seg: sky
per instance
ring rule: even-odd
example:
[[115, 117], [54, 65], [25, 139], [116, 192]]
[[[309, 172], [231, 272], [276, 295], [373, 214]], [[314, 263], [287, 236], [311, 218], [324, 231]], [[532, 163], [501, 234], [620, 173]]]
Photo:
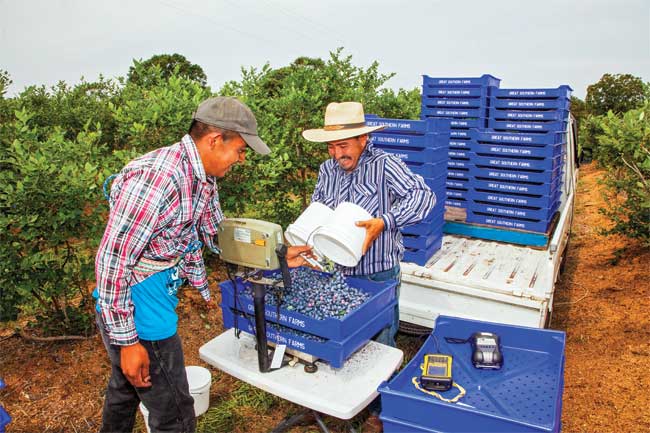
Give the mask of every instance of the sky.
[[153, 55], [179, 53], [203, 68], [214, 92], [227, 81], [241, 79], [241, 68], [261, 67], [267, 62], [274, 68], [284, 67], [300, 56], [326, 58], [340, 46], [356, 66], [367, 67], [377, 60], [380, 72], [396, 74], [385, 86], [395, 89], [420, 87], [423, 74], [435, 77], [472, 77], [491, 74], [501, 79], [501, 88], [534, 88], [570, 85], [578, 97], [585, 98], [587, 86], [598, 81], [604, 73], [628, 73], [650, 82], [650, 0], [446, 0], [362, 0], [111, 0], [0, 0], [0, 69], [8, 71], [13, 81], [7, 96], [15, 95], [30, 85], [52, 85], [61, 80], [75, 85], [83, 76], [87, 82], [96, 80], [101, 75], [110, 78], [126, 75], [134, 59], [147, 59]]

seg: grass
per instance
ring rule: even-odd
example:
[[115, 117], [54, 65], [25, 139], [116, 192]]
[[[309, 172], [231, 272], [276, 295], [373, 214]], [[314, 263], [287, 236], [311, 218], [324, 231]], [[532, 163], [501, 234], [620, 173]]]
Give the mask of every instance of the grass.
[[[237, 425], [242, 429], [247, 423], [246, 413], [251, 413], [262, 414], [266, 413], [281, 401], [279, 398], [241, 381], [238, 387], [225, 398], [209, 408], [207, 412], [198, 419], [197, 426], [197, 433], [225, 433], [234, 431]], [[246, 428], [242, 431], [253, 431], [249, 428]]]

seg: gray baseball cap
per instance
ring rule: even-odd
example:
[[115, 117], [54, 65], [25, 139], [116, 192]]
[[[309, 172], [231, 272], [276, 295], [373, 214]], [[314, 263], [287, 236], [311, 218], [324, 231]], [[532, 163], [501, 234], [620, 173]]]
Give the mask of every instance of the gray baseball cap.
[[250, 109], [244, 103], [233, 97], [220, 97], [208, 98], [200, 104], [193, 115], [193, 119], [214, 126], [239, 133], [248, 146], [258, 153], [265, 155], [269, 154], [272, 150], [258, 137], [256, 118]]

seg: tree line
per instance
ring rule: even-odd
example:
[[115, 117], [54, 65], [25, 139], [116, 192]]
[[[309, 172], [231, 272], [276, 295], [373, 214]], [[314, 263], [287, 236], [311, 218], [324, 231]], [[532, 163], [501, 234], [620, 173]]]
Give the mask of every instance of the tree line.
[[[303, 141], [300, 131], [321, 126], [325, 107], [329, 102], [351, 100], [363, 102], [366, 112], [390, 118], [418, 119], [420, 111], [420, 88], [392, 90], [384, 86], [394, 74], [381, 72], [377, 61], [366, 67], [354, 65], [352, 57], [337, 49], [324, 59], [301, 57], [286, 66], [274, 68], [267, 64], [242, 70], [241, 79], [225, 83], [220, 89], [210, 89], [203, 69], [179, 54], [154, 56], [149, 59], [135, 61], [125, 76], [70, 85], [62, 81], [51, 87], [29, 86], [12, 98], [5, 95], [12, 76], [0, 69], [0, 321], [14, 320], [21, 311], [31, 318], [30, 326], [42, 336], [64, 334], [87, 335], [93, 332], [91, 291], [94, 279], [94, 254], [104, 228], [108, 207], [102, 196], [102, 182], [131, 159], [157, 147], [173, 144], [187, 131], [194, 109], [204, 99], [215, 94], [236, 96], [249, 105], [258, 118], [260, 136], [273, 148], [269, 157], [250, 154], [245, 163], [234, 168], [220, 184], [220, 197], [226, 215], [268, 219], [286, 227], [308, 205], [320, 163], [328, 157], [325, 145]], [[573, 97], [573, 109], [581, 124], [583, 150], [589, 148], [595, 159], [613, 173], [611, 190], [620, 198], [611, 210], [616, 227], [633, 227], [613, 231], [649, 241], [647, 219], [650, 160], [648, 156], [648, 91], [643, 81], [640, 100], [621, 95], [630, 88], [638, 93], [636, 77], [606, 76], [588, 90], [585, 102]], [[622, 196], [633, 199], [634, 209], [627, 205]]]

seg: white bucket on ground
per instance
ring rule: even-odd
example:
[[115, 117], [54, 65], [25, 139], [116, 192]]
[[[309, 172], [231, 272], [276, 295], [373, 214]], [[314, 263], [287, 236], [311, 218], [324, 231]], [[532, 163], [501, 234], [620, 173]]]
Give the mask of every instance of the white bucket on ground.
[[365, 209], [353, 203], [347, 202], [343, 202], [338, 205], [327, 223], [315, 231], [313, 238], [314, 247], [325, 256], [341, 266], [353, 267], [357, 265], [362, 256], [362, 249], [366, 234], [365, 228], [356, 226], [356, 221], [364, 221], [373, 218]]
[[[190, 393], [194, 400], [194, 406], [195, 416], [199, 416], [206, 412], [209, 406], [209, 392], [211, 384], [211, 373], [206, 368], [198, 366], [187, 366], [185, 367]], [[147, 432], [150, 433], [150, 429], [148, 423], [148, 418], [149, 412], [141, 401], [139, 407], [144, 419]]]

